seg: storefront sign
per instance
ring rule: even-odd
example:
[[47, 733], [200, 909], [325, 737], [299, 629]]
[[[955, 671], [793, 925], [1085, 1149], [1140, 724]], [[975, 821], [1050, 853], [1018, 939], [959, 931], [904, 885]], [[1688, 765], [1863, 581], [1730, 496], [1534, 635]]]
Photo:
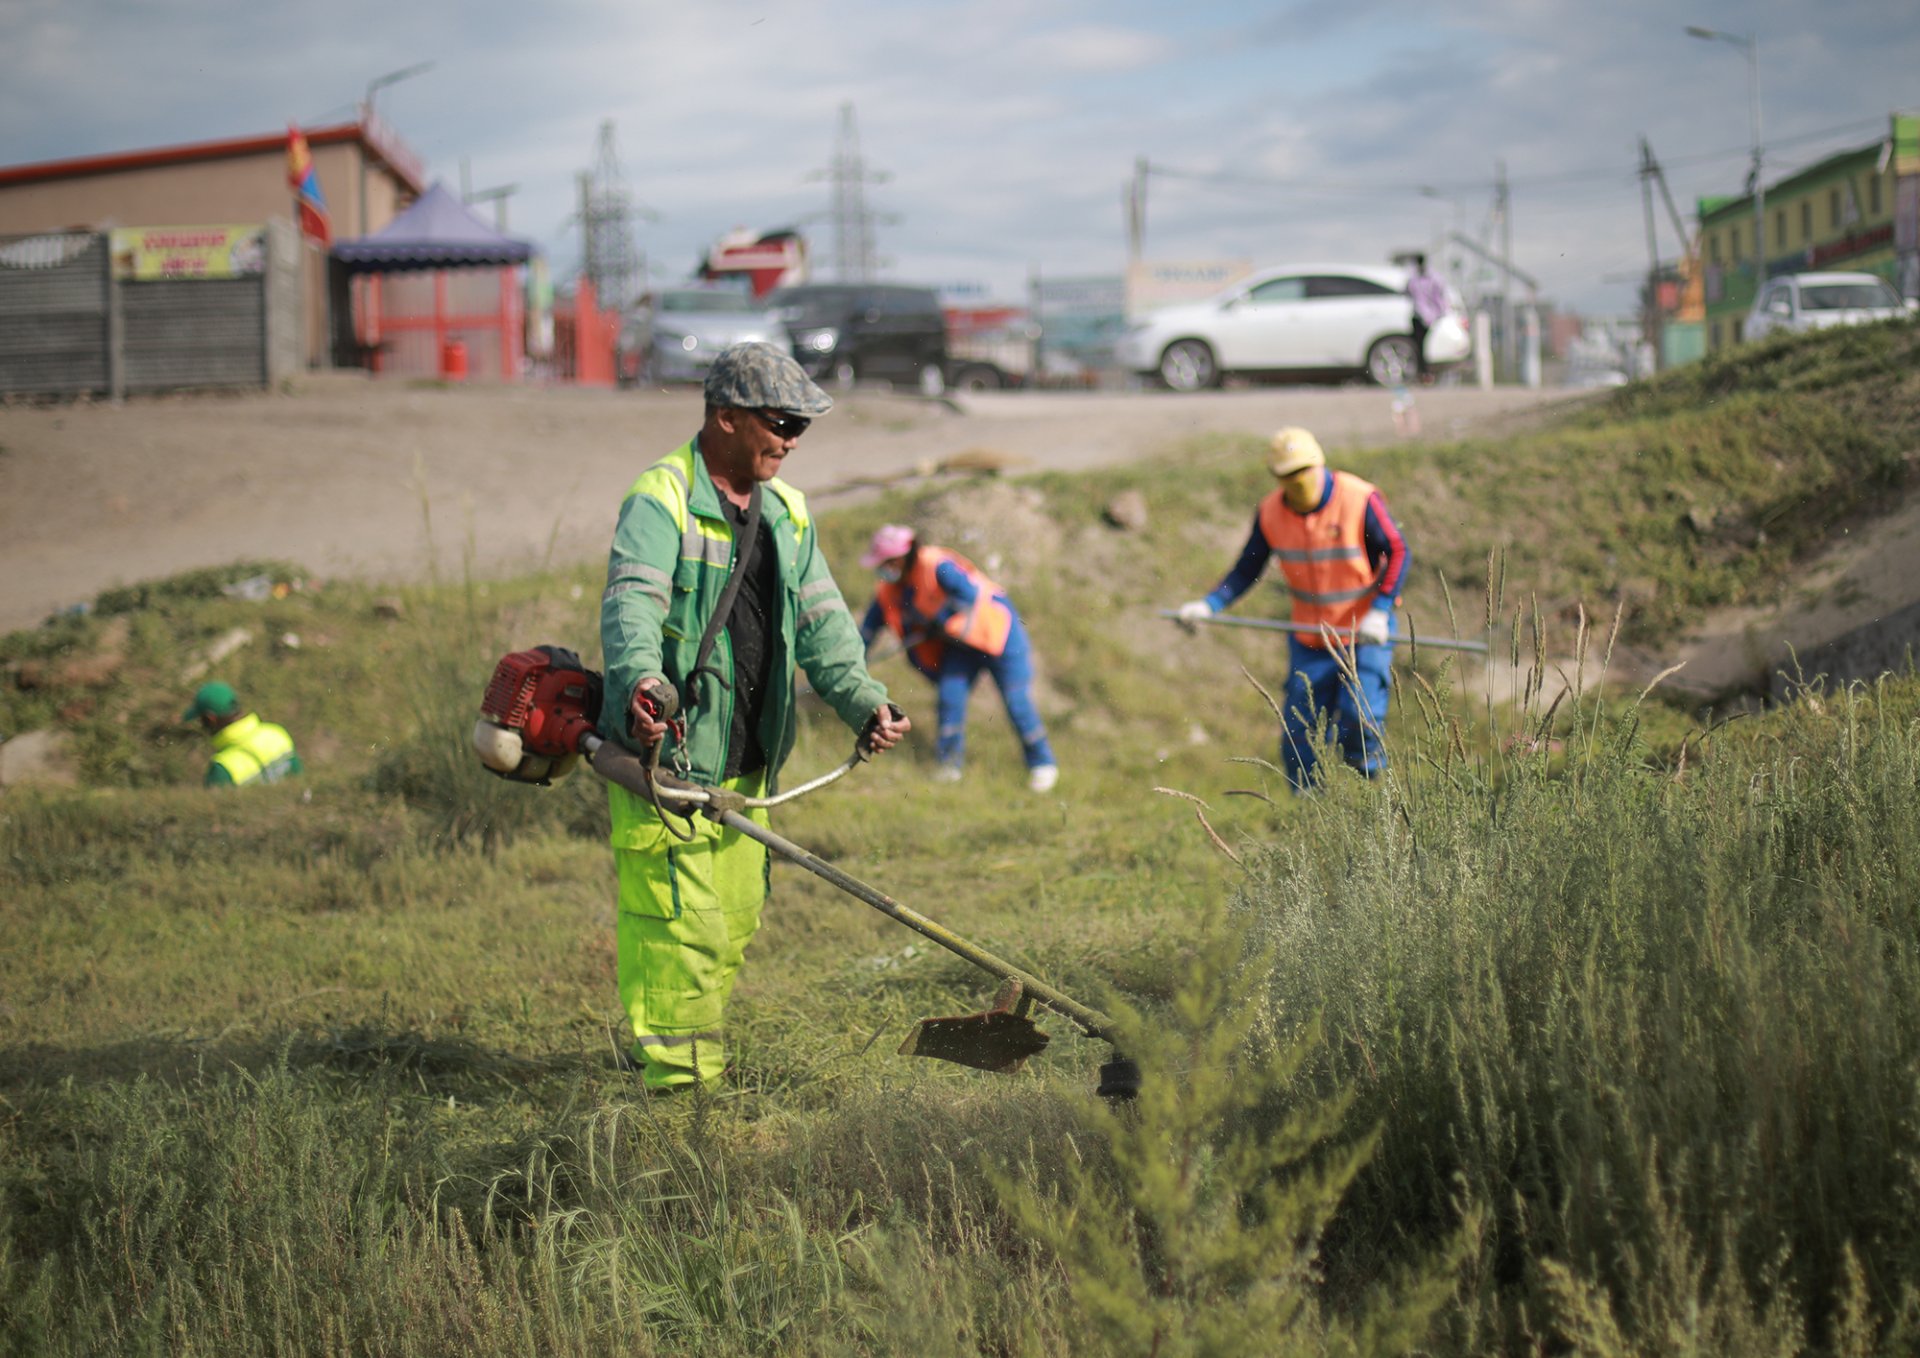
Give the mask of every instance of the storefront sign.
[[1252, 272], [1251, 260], [1191, 260], [1187, 261], [1135, 261], [1128, 267], [1126, 308], [1128, 316], [1137, 318], [1167, 306], [1207, 300]]
[[116, 228], [110, 235], [115, 276], [140, 281], [192, 279], [224, 279], [261, 274], [264, 266], [264, 229], [260, 224], [181, 227]]

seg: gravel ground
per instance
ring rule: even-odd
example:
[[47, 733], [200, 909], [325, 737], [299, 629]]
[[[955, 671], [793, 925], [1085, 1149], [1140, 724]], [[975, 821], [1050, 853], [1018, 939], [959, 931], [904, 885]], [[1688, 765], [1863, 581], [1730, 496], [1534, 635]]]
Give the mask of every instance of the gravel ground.
[[[478, 571], [492, 575], [602, 555], [619, 501], [638, 471], [695, 432], [701, 411], [697, 390], [630, 392], [491, 387], [444, 389], [330, 374], [301, 380], [287, 393], [142, 399], [124, 403], [0, 408], [0, 632], [25, 627], [112, 586], [244, 558], [288, 558], [321, 575], [397, 581], [422, 577], [432, 561], [457, 572], [468, 550]], [[982, 449], [1030, 469], [1079, 469], [1151, 455], [1199, 432], [1263, 432], [1286, 423], [1307, 425], [1332, 448], [1394, 440], [1389, 397], [1377, 388], [1266, 387], [1184, 396], [1158, 392], [990, 394], [943, 403], [857, 392], [807, 434], [783, 473], [802, 490], [834, 500], [833, 487]], [[1449, 437], [1496, 425], [1563, 397], [1563, 393], [1439, 388], [1419, 394], [1425, 437]]]

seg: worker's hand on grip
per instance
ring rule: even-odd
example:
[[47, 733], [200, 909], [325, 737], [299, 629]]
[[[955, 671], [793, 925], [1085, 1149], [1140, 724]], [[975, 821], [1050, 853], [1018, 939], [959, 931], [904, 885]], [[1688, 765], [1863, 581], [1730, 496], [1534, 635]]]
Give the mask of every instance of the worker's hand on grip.
[[1213, 616], [1214, 611], [1210, 603], [1203, 599], [1188, 602], [1181, 605], [1177, 612], [1177, 621], [1189, 632], [1194, 631], [1194, 624]]
[[628, 733], [630, 737], [647, 747], [658, 743], [669, 731], [668, 719], [677, 707], [677, 696], [663, 678], [647, 677], [636, 685], [629, 707]]
[[899, 743], [912, 728], [911, 721], [898, 706], [888, 701], [877, 708], [863, 730], [860, 741], [862, 749], [872, 755], [890, 749]]
[[1355, 628], [1357, 644], [1384, 645], [1390, 641], [1390, 613], [1384, 608], [1370, 608]]

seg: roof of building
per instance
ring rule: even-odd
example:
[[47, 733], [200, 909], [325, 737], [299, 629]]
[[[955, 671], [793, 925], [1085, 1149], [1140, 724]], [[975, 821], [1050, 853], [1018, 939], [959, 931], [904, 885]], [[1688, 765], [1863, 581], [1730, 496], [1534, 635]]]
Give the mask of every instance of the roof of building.
[[[1766, 186], [1767, 196], [1786, 197], [1839, 171], [1853, 168], [1863, 161], [1877, 161], [1887, 141], [1884, 137], [1870, 143], [1836, 152], [1801, 168]], [[1705, 196], [1697, 199], [1697, 211], [1703, 226], [1715, 218], [1753, 212], [1752, 194], [1727, 196]]]
[[[41, 182], [285, 151], [289, 133], [282, 132], [268, 135], [201, 142], [32, 163], [0, 169], [0, 188]], [[425, 189], [424, 169], [418, 157], [377, 118], [368, 123], [357, 122], [303, 130], [309, 146], [360, 143], [370, 158], [382, 164], [416, 195]]]
[[486, 224], [440, 182], [435, 183], [411, 206], [376, 233], [336, 243], [331, 254], [355, 272], [383, 272], [514, 264], [526, 261], [533, 254], [530, 242], [504, 235]]

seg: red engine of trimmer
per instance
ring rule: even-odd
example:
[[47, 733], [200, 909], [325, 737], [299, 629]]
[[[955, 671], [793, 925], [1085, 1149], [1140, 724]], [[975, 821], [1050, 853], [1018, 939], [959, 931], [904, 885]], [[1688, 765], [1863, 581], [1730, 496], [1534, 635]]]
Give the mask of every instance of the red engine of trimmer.
[[472, 733], [472, 745], [485, 767], [502, 778], [545, 785], [571, 770], [580, 753], [582, 739], [594, 730], [599, 718], [603, 694], [603, 677], [585, 667], [577, 654], [563, 647], [542, 646], [505, 655], [498, 663], [481, 702], [481, 716]]

